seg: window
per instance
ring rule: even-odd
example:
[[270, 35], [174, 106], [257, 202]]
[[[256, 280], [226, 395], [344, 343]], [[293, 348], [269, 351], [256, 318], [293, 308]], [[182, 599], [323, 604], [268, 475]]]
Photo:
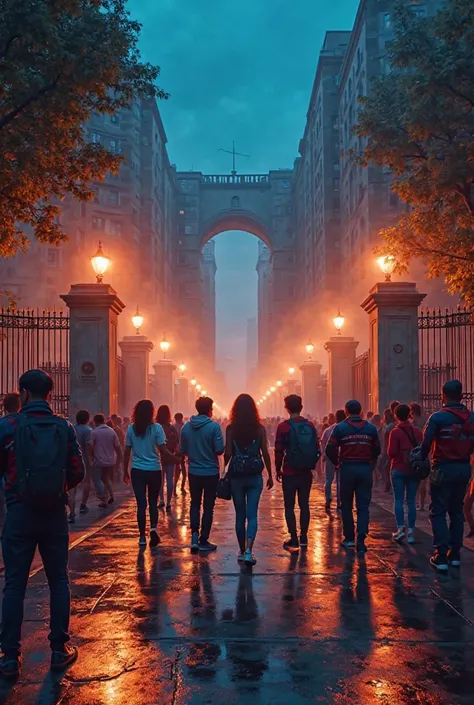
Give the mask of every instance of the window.
[[384, 29], [389, 29], [391, 26], [391, 17], [390, 13], [385, 13], [383, 17], [383, 23]]
[[426, 17], [427, 11], [426, 12], [426, 7], [422, 6], [412, 6], [411, 9], [414, 14], [418, 17]]
[[111, 205], [116, 205], [116, 206], [120, 205], [120, 195], [118, 191], [110, 189], [108, 192], [108, 203]]
[[120, 154], [122, 150], [121, 143], [121, 141], [117, 139], [118, 140], [113, 139], [115, 140], [110, 140], [110, 151], [116, 154]]
[[104, 230], [105, 222], [105, 221], [102, 217], [94, 216], [92, 219], [92, 228], [95, 230]]
[[92, 131], [91, 137], [92, 143], [99, 144], [101, 141], [101, 137], [99, 133], [93, 132]]
[[48, 267], [57, 268], [59, 263], [59, 251], [55, 250], [56, 249], [49, 248], [47, 252], [47, 265]]
[[120, 236], [122, 233], [122, 223], [117, 221], [111, 220], [109, 221], [108, 222], [108, 227], [107, 229], [109, 234], [115, 236]]

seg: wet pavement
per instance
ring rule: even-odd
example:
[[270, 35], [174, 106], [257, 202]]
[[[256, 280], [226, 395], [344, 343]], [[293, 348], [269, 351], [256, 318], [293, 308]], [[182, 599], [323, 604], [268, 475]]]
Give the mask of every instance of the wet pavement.
[[313, 517], [309, 548], [292, 555], [281, 549], [285, 534], [280, 486], [263, 497], [256, 551], [258, 562], [253, 569], [240, 568], [236, 561], [233, 506], [218, 501], [212, 538], [220, 546], [215, 555], [190, 555], [187, 498], [178, 498], [172, 515], [160, 514], [162, 544], [156, 549], [138, 550], [133, 501], [118, 511], [104, 527], [96, 526], [71, 550], [70, 565], [73, 599], [72, 632], [80, 650], [80, 659], [62, 678], [50, 675], [47, 645], [49, 595], [42, 570], [32, 577], [26, 598], [24, 634], [24, 668], [20, 681], [12, 687], [0, 686], [0, 702], [14, 705], [49, 704], [191, 705], [218, 704], [272, 705], [318, 703], [361, 705], [380, 704], [472, 704], [474, 700], [474, 553], [466, 549], [462, 568], [443, 577], [433, 573], [429, 565], [430, 537], [420, 530], [414, 547], [392, 544], [393, 516], [377, 504], [372, 507], [372, 527], [366, 559], [347, 554], [339, 545], [341, 534], [339, 517], [325, 515], [323, 495], [318, 487], [312, 494]]

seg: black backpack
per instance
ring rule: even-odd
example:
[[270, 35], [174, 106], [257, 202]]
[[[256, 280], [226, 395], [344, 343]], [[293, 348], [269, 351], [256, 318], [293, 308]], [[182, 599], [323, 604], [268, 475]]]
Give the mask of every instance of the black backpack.
[[242, 452], [235, 440], [233, 443], [234, 448], [231, 461], [229, 467], [229, 474], [233, 477], [239, 477], [257, 475], [262, 473], [264, 468], [264, 463], [261, 455], [260, 446], [260, 439], [256, 439], [247, 447]]
[[289, 419], [290, 431], [290, 440], [289, 447], [285, 455], [285, 461], [293, 470], [313, 470], [316, 466], [321, 454], [320, 452], [316, 429], [307, 420], [294, 422]]
[[34, 416], [20, 413], [18, 417], [14, 440], [16, 473], [18, 490], [20, 497], [33, 506], [44, 507], [52, 507], [61, 504], [66, 490], [66, 472], [68, 448], [68, 424], [66, 420], [60, 417], [53, 415]]

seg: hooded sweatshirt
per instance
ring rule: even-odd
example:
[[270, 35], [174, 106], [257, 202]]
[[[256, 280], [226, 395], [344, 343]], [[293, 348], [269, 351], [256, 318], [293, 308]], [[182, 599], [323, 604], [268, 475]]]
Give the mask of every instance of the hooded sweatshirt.
[[192, 416], [189, 422], [184, 425], [181, 434], [181, 450], [188, 458], [188, 467], [189, 473], [202, 476], [207, 476], [219, 474], [219, 465], [218, 456], [224, 454], [224, 441], [222, 432], [220, 426], [208, 416], [202, 415]]

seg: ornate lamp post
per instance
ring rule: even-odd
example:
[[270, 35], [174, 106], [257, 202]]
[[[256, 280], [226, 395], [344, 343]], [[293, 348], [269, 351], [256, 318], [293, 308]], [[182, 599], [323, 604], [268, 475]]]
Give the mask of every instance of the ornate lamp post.
[[109, 268], [111, 262], [111, 258], [104, 254], [101, 241], [99, 241], [97, 250], [93, 257], [90, 258], [91, 263], [93, 270], [96, 275], [97, 283], [103, 283], [103, 279], [104, 275]]
[[178, 369], [180, 370], [182, 378], [184, 375], [184, 373], [186, 369], [187, 369], [185, 364], [183, 363], [181, 363]]
[[140, 330], [143, 324], [144, 320], [143, 316], [140, 313], [139, 308], [137, 305], [136, 313], [131, 317], [132, 323], [136, 330], [136, 335], [139, 335]]
[[337, 331], [337, 335], [341, 335], [341, 330], [344, 325], [345, 319], [343, 315], [341, 313], [339, 308], [338, 311], [337, 315], [333, 318], [333, 322]]
[[312, 360], [312, 355], [314, 351], [314, 346], [310, 340], [306, 346], [306, 352], [307, 352], [309, 356], [309, 360]]
[[383, 256], [378, 258], [377, 261], [382, 271], [385, 275], [385, 282], [391, 282], [391, 276], [394, 270], [395, 264], [395, 257], [392, 255]]
[[168, 340], [167, 341], [165, 333], [162, 340], [160, 343], [160, 349], [162, 350], [163, 354], [163, 359], [166, 360], [166, 355], [170, 348], [170, 344]]

